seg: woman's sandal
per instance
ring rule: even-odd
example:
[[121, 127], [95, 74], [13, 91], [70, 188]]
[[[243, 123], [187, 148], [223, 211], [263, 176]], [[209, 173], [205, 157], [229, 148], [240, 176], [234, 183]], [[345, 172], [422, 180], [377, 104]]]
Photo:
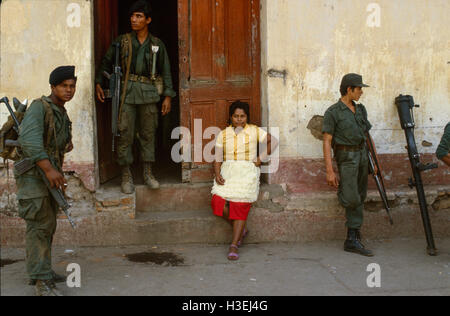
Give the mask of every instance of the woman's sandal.
[[241, 239], [238, 241], [237, 245], [239, 248], [242, 244], [245, 238], [249, 233], [249, 230], [248, 229], [244, 229]]
[[[228, 257], [227, 255], [228, 260], [235, 261], [239, 259], [239, 254], [235, 252], [231, 251], [228, 255]], [[237, 250], [238, 248], [239, 247], [233, 244], [231, 244], [230, 248], [235, 248]]]

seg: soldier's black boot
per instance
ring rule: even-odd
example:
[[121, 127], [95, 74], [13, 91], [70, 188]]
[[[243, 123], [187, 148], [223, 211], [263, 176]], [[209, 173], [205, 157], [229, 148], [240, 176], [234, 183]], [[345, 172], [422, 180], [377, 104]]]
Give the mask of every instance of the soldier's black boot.
[[360, 240], [360, 234], [358, 230], [356, 229], [348, 229], [347, 238], [347, 239], [344, 244], [344, 250], [348, 252], [357, 253], [364, 256], [370, 257], [374, 256], [372, 252], [364, 247]]
[[[52, 281], [55, 283], [65, 283], [67, 281], [67, 277], [63, 275], [60, 275], [52, 271], [53, 277]], [[34, 286], [36, 285], [37, 281], [36, 279], [29, 279], [29, 283], [27, 284]]]
[[52, 280], [38, 280], [36, 281], [35, 290], [35, 295], [38, 296], [63, 296], [61, 292], [56, 288], [56, 286]]

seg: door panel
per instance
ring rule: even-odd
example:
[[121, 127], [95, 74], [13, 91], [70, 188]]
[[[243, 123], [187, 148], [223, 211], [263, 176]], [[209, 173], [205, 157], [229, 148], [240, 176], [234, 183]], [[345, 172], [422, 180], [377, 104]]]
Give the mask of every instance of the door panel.
[[[260, 4], [259, 0], [179, 0], [179, 36], [180, 70], [181, 124], [191, 130], [191, 136], [195, 135], [193, 123], [195, 119], [202, 119], [202, 131], [211, 126], [216, 126], [222, 129], [228, 124], [228, 108], [231, 103], [239, 99], [250, 103], [251, 111], [251, 123], [260, 125], [260, 59], [259, 26]], [[203, 163], [183, 164], [184, 169], [188, 168], [207, 167], [204, 162]], [[184, 181], [196, 182], [207, 179], [183, 178]], [[209, 141], [203, 141], [203, 146]]]

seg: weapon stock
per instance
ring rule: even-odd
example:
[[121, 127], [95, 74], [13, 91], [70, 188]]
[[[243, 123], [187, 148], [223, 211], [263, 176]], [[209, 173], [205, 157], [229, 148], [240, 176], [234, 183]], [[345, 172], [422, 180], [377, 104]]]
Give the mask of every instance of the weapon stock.
[[[14, 167], [18, 175], [21, 175], [35, 167], [38, 171], [47, 187], [50, 193], [57, 203], [58, 205], [65, 214], [71, 225], [75, 230], [76, 226], [73, 220], [70, 215], [69, 208], [71, 207], [65, 198], [63, 193], [60, 189], [51, 187], [50, 183], [41, 168], [32, 162], [31, 158], [25, 158], [15, 163]], [[9, 104], [9, 101], [7, 97], [3, 97], [5, 98], [0, 99], [0, 103], [5, 103], [15, 123], [14, 129], [18, 132], [20, 125], [16, 117]], [[10, 146], [20, 147], [20, 144], [16, 141], [7, 141], [7, 145]]]
[[404, 130], [407, 143], [407, 148], [413, 174], [414, 182], [412, 178], [409, 179], [409, 185], [412, 189], [415, 185], [417, 191], [420, 209], [426, 237], [427, 241], [427, 251], [430, 256], [434, 256], [438, 254], [434, 243], [434, 241], [431, 224], [427, 207], [427, 203], [421, 176], [421, 172], [432, 169], [437, 168], [437, 164], [422, 164], [420, 161], [420, 156], [417, 149], [414, 134], [415, 123], [414, 120], [413, 107], [420, 107], [414, 104], [414, 100], [412, 96], [406, 95], [407, 96], [400, 95], [395, 100], [402, 129]]

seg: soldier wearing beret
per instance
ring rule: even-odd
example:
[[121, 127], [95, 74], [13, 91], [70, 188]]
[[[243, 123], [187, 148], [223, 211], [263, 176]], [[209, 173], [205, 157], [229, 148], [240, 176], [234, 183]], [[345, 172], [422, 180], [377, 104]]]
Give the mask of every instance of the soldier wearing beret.
[[444, 134], [438, 147], [436, 153], [437, 158], [441, 160], [449, 166], [450, 166], [450, 122], [446, 125], [445, 129]]
[[[18, 140], [21, 146], [24, 158], [31, 158], [33, 162], [43, 170], [52, 187], [56, 187], [64, 190], [66, 181], [63, 175], [62, 166], [65, 153], [70, 152], [73, 148], [72, 142], [71, 123], [65, 108], [65, 103], [71, 101], [75, 93], [77, 79], [74, 66], [63, 66], [55, 69], [50, 75], [51, 95], [33, 101], [26, 113], [20, 127]], [[56, 228], [58, 207], [36, 167], [21, 175], [16, 175], [17, 195], [20, 217], [26, 220], [26, 263], [31, 285], [35, 285], [35, 291], [37, 296], [61, 296], [54, 282], [65, 282], [65, 277], [57, 275], [52, 269], [51, 258], [51, 250], [53, 238]]]
[[117, 151], [118, 163], [121, 167], [122, 175], [122, 192], [128, 194], [134, 192], [134, 186], [130, 167], [134, 160], [132, 148], [136, 134], [138, 139], [141, 159], [144, 163], [144, 183], [154, 189], [159, 189], [159, 184], [152, 172], [152, 164], [155, 160], [155, 135], [158, 124], [158, 113], [157, 104], [161, 99], [154, 80], [155, 76], [161, 76], [163, 83], [162, 95], [163, 99], [162, 108], [162, 116], [167, 115], [171, 110], [171, 100], [176, 94], [173, 88], [169, 60], [166, 48], [163, 42], [149, 33], [148, 27], [152, 20], [150, 6], [147, 1], [139, 0], [132, 5], [129, 13], [132, 32], [118, 37], [111, 46], [104, 57], [96, 78], [96, 93], [99, 100], [104, 103], [105, 96], [101, 85], [104, 71], [111, 72], [115, 58], [114, 43], [120, 43], [120, 58], [124, 75], [121, 90], [125, 95], [121, 102], [118, 127], [120, 132]]
[[[323, 131], [324, 137], [323, 146], [328, 185], [338, 188], [338, 196], [340, 203], [345, 209], [346, 215], [347, 239], [344, 244], [344, 251], [357, 253], [366, 256], [373, 256], [372, 252], [364, 247], [361, 241], [360, 229], [363, 223], [363, 208], [367, 193], [368, 177], [368, 158], [365, 145], [366, 139], [365, 133], [369, 131], [372, 126], [368, 120], [366, 108], [361, 104], [356, 103], [363, 93], [362, 87], [369, 87], [363, 83], [362, 76], [355, 74], [347, 74], [342, 79], [340, 90], [342, 97], [338, 102], [328, 108], [324, 117]], [[333, 170], [331, 149], [333, 148], [337, 163], [340, 181]]]

